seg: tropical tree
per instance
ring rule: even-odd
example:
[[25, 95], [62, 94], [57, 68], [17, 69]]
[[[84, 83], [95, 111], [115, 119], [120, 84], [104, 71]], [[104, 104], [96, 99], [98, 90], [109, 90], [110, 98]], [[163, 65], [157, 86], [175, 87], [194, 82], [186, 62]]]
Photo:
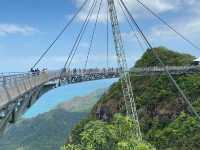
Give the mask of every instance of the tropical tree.
[[110, 123], [99, 121], [91, 121], [87, 123], [84, 127], [83, 131], [79, 134], [81, 140], [78, 144], [73, 143], [73, 141], [69, 144], [63, 147], [62, 150], [156, 150], [151, 145], [144, 141], [142, 141], [136, 138], [137, 137], [135, 132], [136, 124], [131, 118], [130, 118], [119, 114], [114, 116], [113, 121]]

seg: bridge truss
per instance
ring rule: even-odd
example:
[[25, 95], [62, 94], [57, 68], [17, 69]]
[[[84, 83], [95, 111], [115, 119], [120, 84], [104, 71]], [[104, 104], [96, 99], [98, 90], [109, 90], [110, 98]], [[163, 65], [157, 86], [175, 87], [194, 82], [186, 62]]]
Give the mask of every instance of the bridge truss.
[[118, 66], [120, 69], [120, 78], [123, 94], [126, 107], [126, 111], [128, 116], [132, 117], [136, 122], [136, 131], [134, 131], [136, 134], [137, 138], [141, 140], [142, 138], [142, 137], [139, 124], [138, 116], [136, 108], [136, 105], [133, 93], [133, 89], [131, 84], [130, 75], [128, 71], [128, 67], [124, 50], [123, 42], [122, 39], [120, 29], [115, 6], [114, 0], [108, 0], [108, 3], [110, 15], [110, 19], [111, 21], [113, 34], [115, 46], [116, 55], [117, 55]]

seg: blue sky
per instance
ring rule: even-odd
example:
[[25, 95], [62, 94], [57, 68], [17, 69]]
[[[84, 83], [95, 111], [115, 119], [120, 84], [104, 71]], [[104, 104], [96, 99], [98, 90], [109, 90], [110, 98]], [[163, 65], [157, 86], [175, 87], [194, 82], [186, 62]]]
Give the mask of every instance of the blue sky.
[[[49, 44], [66, 23], [83, 1], [84, 0], [22, 0], [18, 1], [8, 0], [0, 0], [0, 72], [21, 71], [27, 71], [43, 51], [47, 48]], [[200, 0], [141, 0], [166, 20], [178, 30], [197, 44], [200, 45], [199, 37], [200, 33]], [[200, 50], [194, 49], [170, 31], [158, 21], [138, 6], [135, 0], [124, 0], [127, 5], [150, 40], [153, 46], [157, 46], [162, 45], [178, 51], [192, 54], [196, 56], [200, 56]], [[71, 49], [75, 38], [80, 28], [80, 26], [88, 10], [88, 4], [79, 16], [62, 37], [51, 50], [38, 67], [47, 67], [51, 69], [61, 68], [65, 61], [67, 55]], [[102, 67], [106, 66], [106, 22], [106, 5], [105, 0], [104, 1], [100, 16], [100, 21], [97, 27], [97, 33], [94, 40], [94, 44], [89, 62], [89, 67]], [[129, 66], [130, 66], [142, 55], [143, 51], [138, 46], [135, 39], [118, 6], [117, 9], [122, 33]], [[95, 16], [96, 16], [97, 8], [96, 8], [83, 40], [81, 42], [78, 54], [73, 62], [72, 67], [83, 67], [83, 66], [88, 48]], [[110, 38], [110, 62], [112, 66], [116, 65], [115, 53], [112, 40]]]
[[91, 81], [77, 84], [73, 84], [65, 86], [52, 90], [44, 95], [27, 111], [24, 115], [25, 118], [29, 118], [37, 116], [39, 114], [41, 114], [50, 110], [54, 108], [59, 104], [64, 101], [67, 101], [72, 100], [73, 97], [78, 96], [85, 96], [99, 89], [105, 89], [118, 80], [119, 79], [110, 79], [112, 80], [107, 80]]

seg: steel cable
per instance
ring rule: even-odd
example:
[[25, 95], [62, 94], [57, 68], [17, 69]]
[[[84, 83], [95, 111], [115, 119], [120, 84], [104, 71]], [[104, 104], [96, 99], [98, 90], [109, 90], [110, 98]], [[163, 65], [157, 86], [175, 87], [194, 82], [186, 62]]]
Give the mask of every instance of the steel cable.
[[65, 70], [67, 65], [68, 65], [67, 70], [68, 70], [75, 54], [79, 44], [82, 38], [83, 34], [85, 31], [88, 24], [89, 19], [91, 16], [92, 12], [93, 12], [97, 2], [97, 0], [94, 0], [85, 19], [83, 23], [80, 31], [76, 39], [70, 52], [65, 63], [63, 68], [60, 73], [60, 78], [59, 85], [61, 82], [62, 75]]
[[[139, 38], [135, 32], [134, 28], [131, 23], [129, 19], [122, 6], [120, 2], [119, 1], [119, 0], [118, 1], [118, 3], [123, 13], [123, 14], [127, 21], [134, 35], [135, 36], [139, 46], [141, 49], [142, 50], [144, 51], [145, 49], [142, 44], [142, 43]], [[145, 40], [144, 43], [146, 44]], [[147, 45], [146, 45], [147, 47], [149, 46]], [[142, 39], [143, 39], [143, 38], [142, 37]]]
[[64, 27], [61, 31], [56, 37], [55, 39], [50, 45], [44, 52], [40, 57], [31, 68], [35, 68], [39, 63], [45, 56], [53, 46], [63, 34], [66, 30], [72, 23], [84, 7], [87, 3], [88, 1], [89, 0], [85, 0], [84, 2], [75, 14]]
[[143, 6], [143, 8], [144, 8], [149, 12], [161, 22], [166, 25], [166, 26], [174, 32], [180, 37], [194, 48], [199, 50], [200, 48], [199, 46], [198, 46], [193, 42], [189, 39], [185, 37], [182, 33], [179, 32], [173, 27], [163, 19], [151, 9], [149, 7], [139, 0], [136, 0], [137, 2]]
[[200, 117], [198, 113], [191, 103], [186, 96], [183, 91], [179, 86], [175, 80], [172, 76], [171, 74], [164, 63], [159, 56], [156, 51], [155, 51], [145, 35], [144, 34], [140, 27], [139, 26], [136, 21], [133, 17], [123, 1], [124, 0], [120, 0], [121, 2], [121, 3], [125, 9], [129, 16], [132, 21], [136, 27], [139, 31], [140, 33], [143, 37], [148, 45], [150, 49], [153, 53], [153, 54], [162, 66], [164, 69], [169, 78], [172, 82], [173, 84], [176, 88], [180, 94], [191, 110], [194, 114], [199, 120], [200, 122]]
[[102, 2], [104, 0], [101, 0], [101, 2], [100, 2], [97, 14], [96, 19], [93, 30], [92, 35], [90, 42], [89, 50], [88, 51], [86, 60], [84, 68], [86, 69], [87, 67], [89, 56], [90, 55], [93, 43], [95, 33], [98, 21], [101, 8], [102, 4]]
[[[90, 20], [90, 18], [93, 12], [95, 7], [96, 7], [97, 1], [98, 0], [95, 0], [93, 4], [94, 4], [86, 19], [86, 21], [82, 29], [83, 29], [81, 33], [80, 34], [79, 38], [76, 45], [75, 46], [75, 47], [72, 52], [73, 52], [72, 56], [69, 58], [71, 58], [68, 65], [67, 69], [69, 69], [74, 57], [76, 53], [81, 40], [82, 40], [82, 38], [84, 34]], [[64, 69], [66, 67], [65, 65]]]

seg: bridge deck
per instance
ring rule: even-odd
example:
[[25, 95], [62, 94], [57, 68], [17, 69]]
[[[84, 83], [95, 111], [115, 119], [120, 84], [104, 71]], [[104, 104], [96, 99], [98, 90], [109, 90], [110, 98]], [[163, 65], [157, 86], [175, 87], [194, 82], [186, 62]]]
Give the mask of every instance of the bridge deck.
[[47, 82], [57, 77], [58, 76], [58, 72], [48, 72], [50, 73], [45, 72], [41, 72], [39, 75], [35, 74], [36, 75], [29, 74], [31, 73], [8, 76], [5, 76], [1, 77], [0, 90], [0, 107], [6, 104], [20, 96], [29, 91], [37, 87], [42, 84]]
[[[62, 78], [60, 78], [61, 74], [61, 70], [53, 71], [45, 71], [38, 73], [39, 72], [33, 73], [18, 73], [4, 74], [0, 74], [0, 134], [8, 124], [15, 122], [16, 117], [17, 118], [30, 107], [33, 103], [39, 99], [39, 97], [48, 91], [57, 86], [61, 86], [63, 84], [70, 84], [82, 82], [95, 80], [115, 78], [119, 78], [120, 74], [119, 75], [120, 69], [96, 69], [80, 70], [75, 69], [71, 71], [67, 71], [62, 70]], [[137, 76], [161, 75], [165, 75], [165, 69], [160, 67], [149, 67], [145, 68], [135, 68], [130, 71]], [[199, 66], [185, 66], [175, 67], [177, 66], [166, 67], [170, 73], [175, 75], [195, 73], [199, 72]]]
[[[15, 100], [19, 97], [43, 84], [47, 84], [53, 82], [57, 82], [60, 77], [60, 74], [61, 70], [56, 70], [58, 71], [46, 71], [38, 73], [33, 73], [35, 74], [30, 73], [18, 74], [0, 75], [0, 108], [5, 105]], [[96, 69], [80, 70], [76, 69], [76, 70], [69, 71], [67, 72], [63, 72], [62, 75], [63, 79], [69, 83], [74, 81], [79, 82], [76, 80], [84, 80], [82, 81], [91, 80], [95, 80], [91, 78], [96, 78], [98, 79], [98, 76], [102, 76], [99, 79], [108, 78], [112, 78], [113, 74], [114, 75], [119, 78], [119, 69]], [[165, 72], [164, 68], [160, 67], [149, 67], [145, 68], [135, 68], [130, 71], [134, 73], [137, 75], [142, 75], [140, 76], [149, 75], [162, 74]], [[199, 66], [179, 66], [181, 67], [174, 66], [170, 66], [166, 68], [173, 74], [191, 73], [195, 73], [199, 71]], [[89, 79], [84, 79], [84, 77]]]
[[[32, 73], [23, 74], [9, 75], [5, 75], [0, 77], [0, 108], [5, 105], [11, 102], [16, 100], [17, 98], [22, 96], [26, 93], [40, 86], [45, 84], [58, 83], [61, 74], [61, 70], [57, 70], [59, 71], [48, 71], [40, 72], [32, 74]], [[91, 69], [89, 70], [85, 70], [84, 72], [79, 70], [75, 70], [67, 72], [63, 72], [62, 75], [62, 80], [63, 82], [67, 82], [69, 84], [75, 82], [80, 82], [80, 80], [86, 81], [91, 80], [98, 79], [111, 78], [115, 76], [115, 77], [119, 77], [119, 73], [118, 73], [117, 69], [110, 70], [110, 71], [105, 69], [103, 70]]]

